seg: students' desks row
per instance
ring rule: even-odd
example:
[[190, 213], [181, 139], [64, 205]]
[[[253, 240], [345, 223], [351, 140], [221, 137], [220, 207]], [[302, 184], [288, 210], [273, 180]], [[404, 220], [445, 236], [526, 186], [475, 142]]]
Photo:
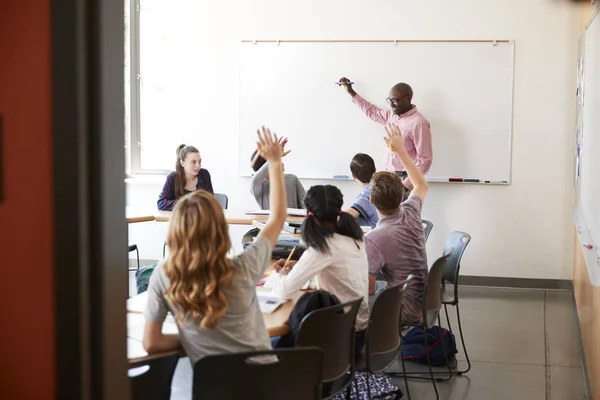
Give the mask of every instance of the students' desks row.
[[[126, 216], [129, 223], [147, 222], [148, 221], [167, 222], [171, 219], [172, 211], [165, 211], [151, 210], [130, 206], [126, 206]], [[242, 211], [223, 210], [228, 224], [237, 225], [252, 225], [254, 221], [265, 221], [268, 219], [268, 215], [258, 215], [248, 214]], [[292, 216], [288, 216], [287, 221], [292, 222], [302, 222], [305, 217]]]

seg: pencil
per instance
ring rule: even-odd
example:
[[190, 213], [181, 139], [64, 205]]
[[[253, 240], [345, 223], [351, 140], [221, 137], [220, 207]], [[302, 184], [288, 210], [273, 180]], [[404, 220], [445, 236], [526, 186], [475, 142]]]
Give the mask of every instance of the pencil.
[[289, 255], [282, 268], [283, 271], [285, 269], [287, 265], [290, 261], [296, 249], [296, 246], [294, 246]]

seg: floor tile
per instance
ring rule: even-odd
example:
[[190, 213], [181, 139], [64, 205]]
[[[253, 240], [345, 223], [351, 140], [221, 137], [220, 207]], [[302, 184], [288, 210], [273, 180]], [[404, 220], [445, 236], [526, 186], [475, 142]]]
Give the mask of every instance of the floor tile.
[[[460, 311], [465, 341], [471, 361], [515, 363], [524, 364], [545, 365], [544, 328], [544, 291], [520, 290], [493, 288], [469, 287], [459, 287]], [[460, 340], [456, 318], [456, 307], [448, 307], [451, 323], [456, 336], [459, 353], [456, 358], [464, 361], [464, 354]], [[447, 327], [444, 314], [442, 316], [442, 325]]]
[[580, 400], [587, 399], [585, 391], [583, 371], [581, 367], [568, 367], [550, 366], [550, 393], [551, 395], [549, 399], [554, 400]]
[[574, 307], [571, 293], [567, 292], [547, 291], [546, 314], [546, 323], [548, 351], [548, 364], [554, 366], [581, 367], [580, 341], [574, 311]]
[[[474, 362], [472, 371], [462, 376], [456, 376], [449, 382], [436, 382], [441, 400], [521, 400], [545, 400], [545, 366], [515, 364]], [[435, 399], [435, 394], [431, 381], [425, 381], [409, 380], [411, 399]], [[405, 392], [404, 380], [399, 377], [393, 377], [392, 381]]]

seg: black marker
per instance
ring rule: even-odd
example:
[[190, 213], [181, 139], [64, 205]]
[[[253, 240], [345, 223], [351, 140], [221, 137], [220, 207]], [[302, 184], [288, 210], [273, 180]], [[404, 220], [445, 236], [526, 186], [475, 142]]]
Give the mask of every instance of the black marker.
[[478, 179], [464, 179], [463, 182], [478, 183], [481, 181]]

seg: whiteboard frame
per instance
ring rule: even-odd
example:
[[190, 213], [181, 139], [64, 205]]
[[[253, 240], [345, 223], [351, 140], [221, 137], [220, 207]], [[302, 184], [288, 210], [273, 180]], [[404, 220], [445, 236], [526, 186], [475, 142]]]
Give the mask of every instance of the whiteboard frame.
[[[512, 181], [512, 172], [514, 125], [514, 108], [515, 66], [515, 50], [516, 44], [514, 39], [421, 39], [423, 40], [415, 39], [411, 40], [399, 39], [364, 40], [358, 39], [345, 40], [341, 39], [286, 39], [282, 40], [278, 39], [244, 39], [239, 43], [251, 43], [255, 45], [259, 43], [275, 43], [279, 46], [280, 43], [395, 43], [473, 43], [490, 43], [495, 46], [499, 43], [507, 43], [511, 45], [510, 58], [510, 66], [511, 84], [509, 89], [511, 102], [510, 107], [508, 150], [508, 176], [506, 181], [495, 181], [486, 183], [484, 179], [479, 182], [451, 182], [448, 178], [426, 177], [427, 182], [434, 183], [469, 184], [496, 185], [510, 185]], [[353, 180], [351, 177], [345, 178], [321, 177], [301, 177], [305, 180], [338, 181]], [[241, 86], [241, 79], [239, 71], [240, 65], [238, 61], [238, 97]], [[249, 173], [240, 173], [239, 177], [251, 177], [255, 174]], [[241, 171], [241, 165], [238, 163], [238, 171]], [[587, 27], [595, 15], [595, 13], [586, 26]], [[241, 162], [241, 156], [237, 159]]]

